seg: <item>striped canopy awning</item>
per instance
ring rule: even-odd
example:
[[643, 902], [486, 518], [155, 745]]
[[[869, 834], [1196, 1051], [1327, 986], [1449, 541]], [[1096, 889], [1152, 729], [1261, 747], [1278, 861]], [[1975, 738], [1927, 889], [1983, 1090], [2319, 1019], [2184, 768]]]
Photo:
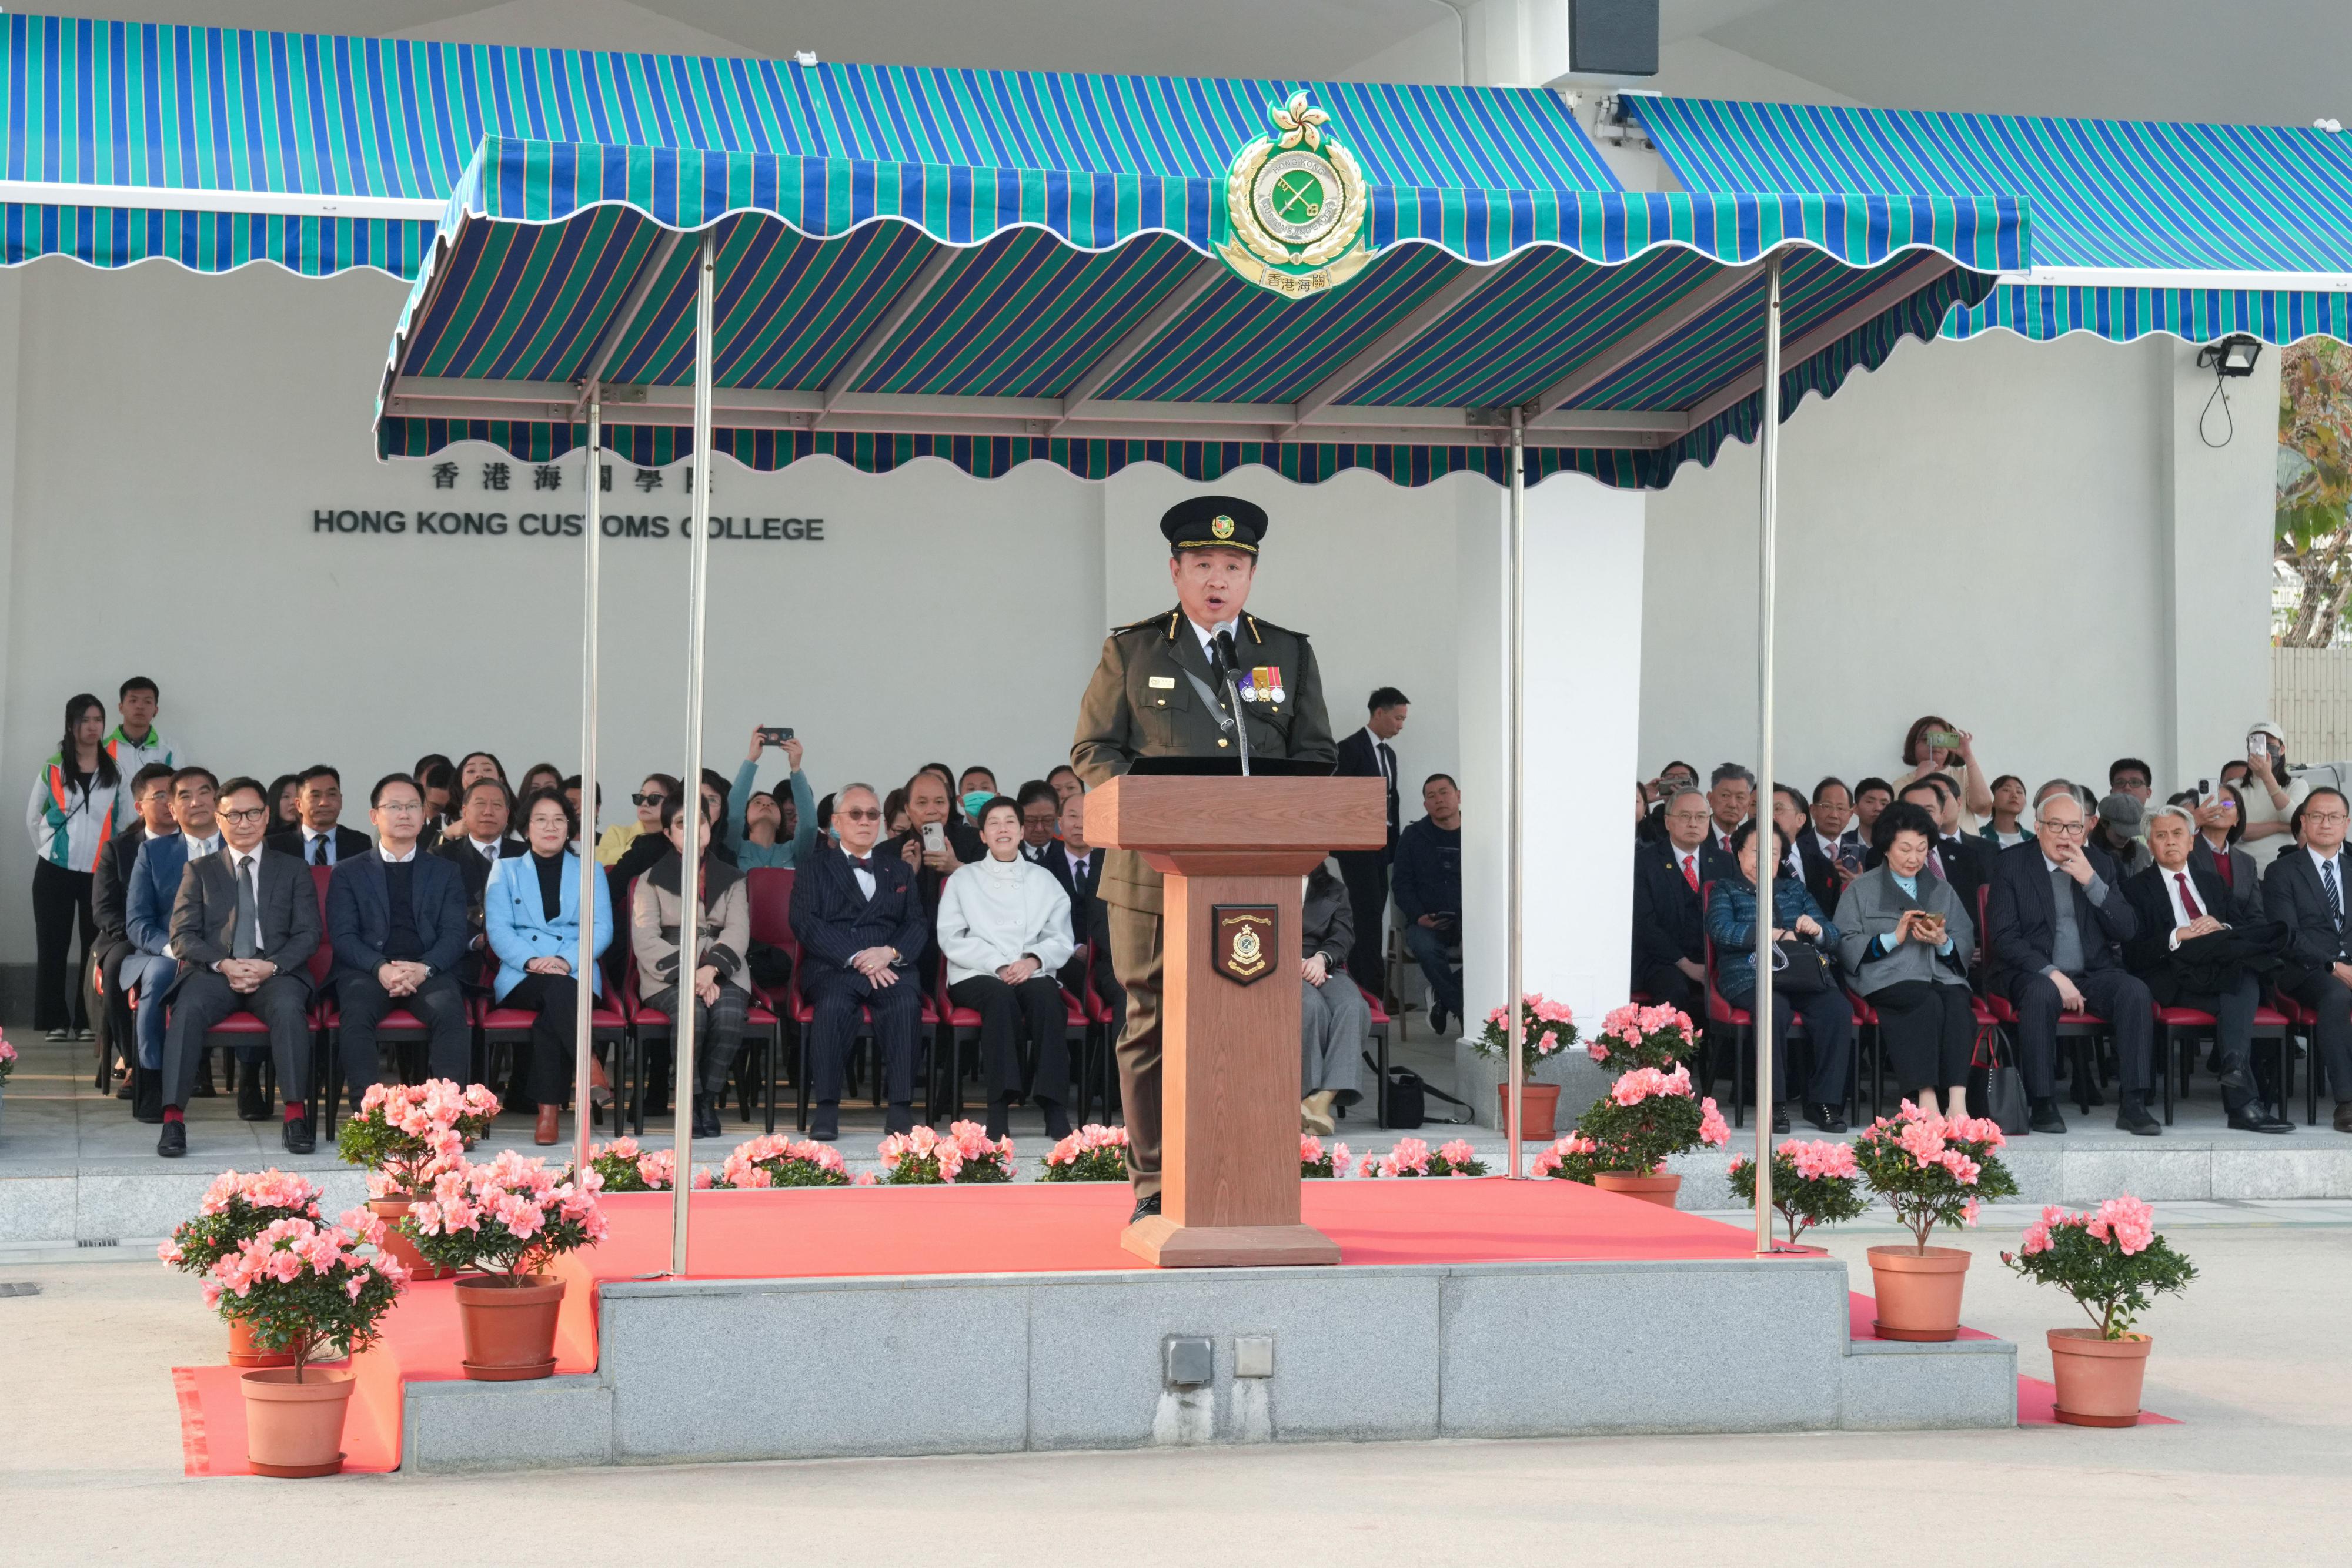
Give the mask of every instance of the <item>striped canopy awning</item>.
[[2029, 199], [2033, 214], [2032, 267], [1948, 319], [1945, 334], [1961, 339], [2000, 327], [2039, 340], [2083, 330], [2119, 341], [2160, 332], [2200, 342], [2242, 331], [2279, 345], [2318, 335], [2352, 339], [2352, 135], [2288, 127], [2164, 123], [1788, 105], [1629, 95], [1623, 100], [1682, 183], [1693, 192], [1759, 190], [1910, 193], [2012, 192]]
[[[1631, 194], [1617, 187], [1554, 94], [1399, 89], [1393, 104], [1489, 102], [1524, 131], [1478, 172], [1510, 174], [1514, 186], [1431, 185], [1428, 152], [1432, 123], [1343, 120], [1370, 187], [1370, 264], [1342, 287], [1295, 298], [1244, 280], [1214, 251], [1232, 231], [1222, 165], [1259, 130], [1223, 105], [1280, 105], [1297, 84], [1132, 83], [1086, 89], [1094, 101], [1152, 104], [1180, 120], [1152, 131], [1151, 143], [1215, 162], [1208, 175], [994, 167], [488, 139], [464, 174], [394, 340], [377, 417], [380, 453], [419, 457], [458, 440], [486, 440], [541, 461], [584, 441], [584, 385], [604, 386], [606, 444], [642, 464], [675, 460], [689, 441], [694, 247], [679, 235], [716, 230], [715, 444], [758, 469], [825, 454], [876, 472], [936, 455], [984, 477], [1040, 458], [1091, 478], [1151, 461], [1202, 480], [1254, 463], [1309, 483], [1359, 466], [1414, 485], [1465, 468], [1506, 478], [1508, 408], [1525, 412], [1529, 478], [1575, 469], [1616, 485], [1662, 485], [1679, 464], [1752, 434], [1760, 412], [1763, 256], [1784, 252], [1787, 403], [1880, 361], [1903, 336], [1932, 336], [1945, 314], [2025, 260], [2024, 212], [2009, 197]], [[980, 102], [1036, 101], [984, 72]]]

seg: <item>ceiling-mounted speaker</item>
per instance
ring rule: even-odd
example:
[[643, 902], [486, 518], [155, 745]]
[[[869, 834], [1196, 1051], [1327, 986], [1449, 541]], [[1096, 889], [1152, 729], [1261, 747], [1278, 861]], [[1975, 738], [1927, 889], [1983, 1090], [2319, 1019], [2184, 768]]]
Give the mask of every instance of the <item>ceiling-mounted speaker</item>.
[[1660, 22], [1659, 0], [1569, 0], [1570, 68], [1578, 75], [1654, 77], [1659, 69]]

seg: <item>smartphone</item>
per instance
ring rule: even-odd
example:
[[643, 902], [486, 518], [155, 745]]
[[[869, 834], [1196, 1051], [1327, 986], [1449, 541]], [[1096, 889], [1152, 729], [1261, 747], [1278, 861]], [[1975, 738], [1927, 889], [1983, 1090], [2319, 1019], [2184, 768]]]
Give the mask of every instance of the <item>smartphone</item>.
[[922, 825], [920, 831], [922, 842], [926, 852], [945, 852], [947, 845], [943, 824], [936, 822], [929, 822]]
[[1960, 737], [1958, 732], [1947, 729], [1932, 731], [1926, 737], [1929, 745], [1947, 749], [1956, 748], [1959, 742]]
[[794, 738], [794, 730], [791, 727], [762, 727], [757, 733], [764, 745], [780, 747]]
[[2212, 791], [2210, 779], [2200, 778], [2197, 785], [2197, 793], [2200, 800], [2210, 799]]

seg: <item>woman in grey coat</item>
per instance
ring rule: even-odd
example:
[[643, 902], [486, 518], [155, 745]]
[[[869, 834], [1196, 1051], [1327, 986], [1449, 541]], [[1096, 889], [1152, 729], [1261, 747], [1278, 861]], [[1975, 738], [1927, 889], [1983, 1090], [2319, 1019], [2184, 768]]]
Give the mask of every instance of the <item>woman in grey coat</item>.
[[1302, 913], [1303, 976], [1302, 1066], [1302, 1127], [1320, 1137], [1335, 1131], [1333, 1110], [1360, 1101], [1362, 1055], [1370, 1033], [1370, 1009], [1364, 996], [1345, 970], [1345, 960], [1353, 945], [1352, 914], [1348, 891], [1328, 859], [1307, 879]]
[[1850, 984], [1879, 1013], [1881, 1046], [1905, 1095], [1931, 1113], [1941, 1107], [1953, 1113], [1965, 1113], [1967, 1079], [1976, 1030], [1967, 969], [1976, 942], [1970, 913], [1950, 885], [1926, 868], [1937, 827], [1922, 807], [1900, 800], [1885, 809], [1874, 829], [1874, 841], [1885, 858], [1846, 887], [1837, 910], [1841, 961]]

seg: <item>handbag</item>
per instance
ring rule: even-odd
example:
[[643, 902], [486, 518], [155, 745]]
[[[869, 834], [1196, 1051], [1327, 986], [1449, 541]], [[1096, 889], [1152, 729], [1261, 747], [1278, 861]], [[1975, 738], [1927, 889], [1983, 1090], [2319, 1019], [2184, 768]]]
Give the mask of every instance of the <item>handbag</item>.
[[1971, 1061], [1968, 1095], [1971, 1114], [1993, 1121], [2006, 1135], [2018, 1135], [2031, 1131], [2031, 1110], [2021, 1076], [1998, 1027], [1988, 1025], [1979, 1030]]
[[1792, 996], [1815, 994], [1831, 989], [1836, 982], [1827, 959], [1812, 941], [1801, 937], [1774, 943], [1773, 984], [1780, 992]]
[[[1414, 1130], [1425, 1125], [1429, 1100], [1435, 1099], [1461, 1108], [1465, 1114], [1448, 1119], [1449, 1124], [1467, 1124], [1475, 1117], [1468, 1103], [1431, 1086], [1418, 1073], [1407, 1068], [1392, 1066], [1387, 1071], [1379, 1113], [1380, 1125], [1390, 1130]], [[1369, 1053], [1364, 1057], [1368, 1065], [1371, 1064]]]

